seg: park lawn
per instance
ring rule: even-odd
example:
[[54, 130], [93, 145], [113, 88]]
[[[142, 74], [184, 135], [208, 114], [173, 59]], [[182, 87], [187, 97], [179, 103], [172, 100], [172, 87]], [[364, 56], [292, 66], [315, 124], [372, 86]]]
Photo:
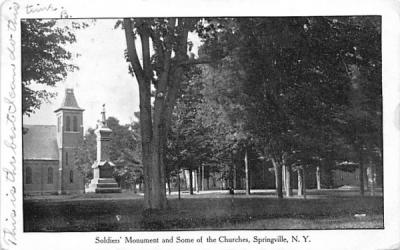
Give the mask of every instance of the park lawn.
[[168, 199], [168, 209], [150, 214], [143, 212], [143, 197], [136, 196], [129, 200], [129, 195], [123, 194], [114, 196], [110, 195], [96, 199], [92, 193], [86, 200], [81, 197], [74, 199], [68, 199], [68, 197], [52, 199], [24, 199], [24, 232], [56, 231], [60, 232], [83, 231], [130, 231], [153, 230], [195, 230], [202, 229], [206, 230], [231, 229], [325, 229], [362, 228], [383, 228], [383, 197], [367, 197], [351, 196], [315, 197], [311, 196], [307, 199], [293, 198], [280, 200], [272, 196], [255, 195], [247, 196], [243, 195], [211, 194], [207, 195], [187, 196], [180, 200], [173, 196]]
[[[233, 228], [231, 223], [224, 223], [219, 229], [240, 229], [245, 230], [262, 229], [271, 230], [269, 229], [278, 230], [283, 230], [287, 229], [294, 230], [306, 230], [333, 229], [374, 229], [383, 228], [383, 215], [370, 215], [366, 217], [359, 218], [352, 216], [340, 216], [333, 218], [311, 218], [295, 219], [291, 218], [261, 219], [256, 219], [253, 221], [249, 221], [235, 224]], [[205, 230], [213, 228], [205, 228]]]

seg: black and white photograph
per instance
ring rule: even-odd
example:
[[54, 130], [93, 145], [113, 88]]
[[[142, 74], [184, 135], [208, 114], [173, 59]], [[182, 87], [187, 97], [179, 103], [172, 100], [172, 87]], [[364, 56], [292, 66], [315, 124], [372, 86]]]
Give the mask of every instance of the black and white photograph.
[[191, 17], [103, 19], [26, 19], [21, 21], [23, 105], [24, 227], [26, 231], [109, 231], [188, 229], [316, 229], [341, 228], [383, 228], [382, 161], [381, 18], [377, 16], [322, 16], [318, 17]]
[[[14, 11], [14, 17], [3, 25], [11, 35], [1, 40], [8, 43], [1, 51], [7, 52], [10, 63], [2, 63], [2, 69], [12, 76], [6, 85], [2, 83], [2, 199], [13, 208], [11, 213], [2, 207], [2, 249], [19, 249], [17, 242], [40, 241], [43, 250], [47, 248], [44, 238], [65, 239], [65, 247], [86, 247], [70, 237], [79, 233], [79, 238], [91, 248], [174, 248], [259, 249], [269, 247], [305, 249], [337, 241], [341, 244], [353, 234], [359, 235], [345, 248], [333, 244], [326, 249], [396, 249], [400, 239], [393, 236], [399, 230], [395, 210], [399, 208], [398, 162], [391, 162], [398, 150], [398, 134], [389, 134], [392, 128], [399, 129], [400, 115], [386, 112], [392, 105], [389, 89], [399, 95], [399, 79], [389, 80], [383, 68], [391, 62], [383, 52], [388, 30], [384, 15], [379, 12], [332, 14], [251, 15], [201, 14], [158, 15], [159, 11], [115, 16], [91, 15], [71, 15], [66, 7], [49, 4], [11, 2], [2, 10]], [[369, 238], [374, 244], [365, 246], [361, 237]], [[398, 49], [392, 52], [396, 64], [399, 58]], [[377, 241], [386, 235], [387, 243]]]

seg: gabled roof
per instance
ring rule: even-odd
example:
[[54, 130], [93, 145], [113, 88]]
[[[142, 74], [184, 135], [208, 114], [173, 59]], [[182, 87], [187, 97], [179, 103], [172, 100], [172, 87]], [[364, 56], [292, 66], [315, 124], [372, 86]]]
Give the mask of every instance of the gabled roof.
[[23, 125], [26, 131], [26, 132], [23, 136], [23, 156], [24, 160], [59, 160], [58, 146], [57, 143], [57, 129], [55, 125]]
[[62, 109], [71, 110], [75, 110], [82, 111], [85, 109], [81, 109], [78, 105], [78, 104], [74, 95], [74, 92], [72, 88], [69, 88], [65, 89], [65, 95], [60, 107], [56, 110], [54, 111], [57, 112]]

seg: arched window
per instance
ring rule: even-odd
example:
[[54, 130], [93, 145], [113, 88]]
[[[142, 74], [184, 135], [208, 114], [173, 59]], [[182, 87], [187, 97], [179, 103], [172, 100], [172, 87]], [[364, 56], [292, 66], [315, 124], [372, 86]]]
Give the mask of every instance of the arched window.
[[66, 119], [66, 129], [64, 130], [68, 131], [71, 131], [71, 121], [69, 116], [67, 116]]
[[48, 174], [47, 183], [49, 184], [53, 184], [53, 169], [54, 168], [50, 167], [48, 169]]
[[32, 171], [31, 167], [26, 167], [26, 184], [32, 184]]
[[73, 175], [73, 170], [70, 170], [70, 174], [69, 179], [70, 177], [70, 183], [73, 183], [74, 176]]
[[77, 118], [75, 115], [73, 118], [73, 131], [76, 131], [74, 132], [78, 131], [78, 125]]

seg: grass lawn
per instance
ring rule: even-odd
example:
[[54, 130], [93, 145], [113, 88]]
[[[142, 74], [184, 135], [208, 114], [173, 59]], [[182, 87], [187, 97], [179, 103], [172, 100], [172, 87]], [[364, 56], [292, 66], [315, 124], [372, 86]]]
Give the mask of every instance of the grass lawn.
[[332, 229], [355, 228], [383, 228], [383, 196], [365, 197], [359, 197], [355, 191], [333, 190], [311, 191], [306, 199], [296, 197], [279, 200], [269, 191], [255, 193], [249, 196], [240, 194], [230, 195], [225, 192], [203, 193], [191, 196], [184, 194], [179, 201], [176, 195], [168, 196], [169, 209], [149, 214], [143, 213], [143, 200], [142, 196], [127, 193], [115, 194], [90, 194], [70, 196], [28, 197], [24, 199], [24, 232], [57, 231], [130, 231], [153, 230], [177, 230], [260, 229]]

